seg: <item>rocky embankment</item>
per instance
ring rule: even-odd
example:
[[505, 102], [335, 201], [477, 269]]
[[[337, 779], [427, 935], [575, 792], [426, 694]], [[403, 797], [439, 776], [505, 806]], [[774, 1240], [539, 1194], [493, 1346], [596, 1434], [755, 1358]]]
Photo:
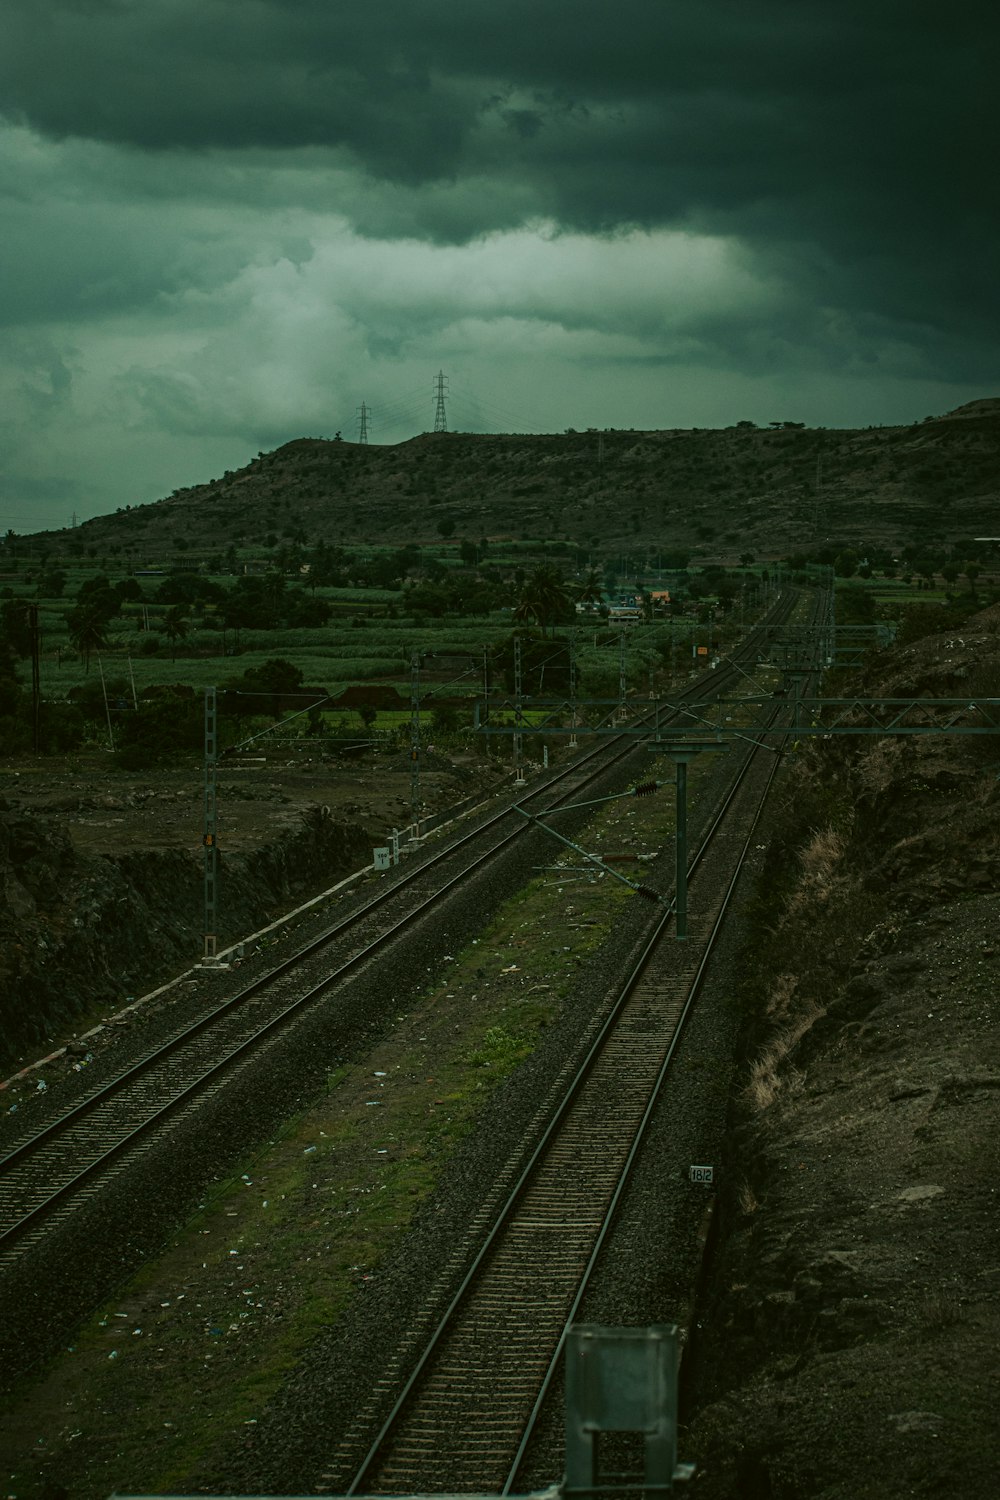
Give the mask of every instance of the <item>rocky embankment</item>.
[[[681, 1447], [701, 1466], [694, 1492], [711, 1500], [822, 1496], [825, 1500], [947, 1493], [970, 1499], [995, 1495], [1000, 1446], [994, 1387], [1000, 1324], [997, 1140], [1000, 1133], [1000, 752], [994, 738], [924, 737], [810, 741], [790, 776], [752, 920], [753, 936], [742, 996], [749, 1018], [744, 1085], [734, 1104], [719, 1243], [695, 1355], [691, 1423]], [[934, 638], [895, 655], [864, 690], [894, 696], [988, 694], [998, 671], [997, 620], [993, 611], [967, 626], [963, 639]]]
[[[54, 818], [33, 816], [0, 799], [0, 993], [3, 997], [0, 1071], [11, 1071], [23, 1057], [37, 1055], [54, 1035], [97, 1006], [118, 1005], [199, 957], [196, 939], [204, 924], [203, 862], [185, 849], [129, 849], [119, 855], [83, 853]], [[220, 940], [233, 941], [265, 923], [292, 900], [330, 884], [370, 859], [370, 837], [358, 824], [338, 822], [320, 807], [306, 809], [289, 835], [238, 855], [220, 855], [219, 890], [223, 895]]]

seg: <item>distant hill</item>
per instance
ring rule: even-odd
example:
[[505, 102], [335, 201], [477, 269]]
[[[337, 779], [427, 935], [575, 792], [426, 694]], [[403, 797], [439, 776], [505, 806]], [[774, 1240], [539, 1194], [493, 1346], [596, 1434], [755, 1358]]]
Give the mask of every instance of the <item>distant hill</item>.
[[761, 429], [746, 421], [729, 428], [654, 431], [592, 430], [544, 436], [429, 433], [390, 447], [315, 438], [298, 439], [257, 457], [244, 468], [157, 501], [87, 521], [69, 533], [45, 534], [78, 550], [118, 548], [137, 564], [183, 545], [200, 552], [294, 540], [335, 543], [437, 541], [441, 523], [452, 523], [456, 537], [565, 538], [596, 549], [666, 545], [768, 555], [831, 542], [893, 542], [917, 538], [932, 541], [1000, 531], [1000, 398], [988, 398], [909, 426], [851, 430], [811, 429], [785, 421]]

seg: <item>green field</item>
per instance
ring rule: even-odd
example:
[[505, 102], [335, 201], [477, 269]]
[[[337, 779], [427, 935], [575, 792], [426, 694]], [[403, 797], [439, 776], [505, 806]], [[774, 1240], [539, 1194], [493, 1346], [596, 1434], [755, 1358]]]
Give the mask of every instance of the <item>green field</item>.
[[[106, 677], [127, 680], [140, 693], [145, 687], [182, 681], [198, 688], [220, 684], [279, 656], [301, 668], [305, 684], [325, 687], [333, 697], [349, 685], [367, 681], [392, 682], [408, 696], [412, 654], [420, 652], [426, 673], [435, 675], [435, 657], [473, 656], [477, 663], [511, 635], [512, 619], [509, 609], [485, 616], [414, 620], [399, 613], [405, 602], [404, 591], [316, 588], [314, 597], [326, 600], [336, 610], [326, 625], [302, 628], [224, 630], [213, 609], [192, 609], [184, 636], [171, 644], [163, 628], [168, 606], [157, 601], [154, 593], [161, 580], [139, 580], [143, 598], [126, 604], [107, 629], [107, 649], [93, 655], [88, 668], [71, 643], [67, 620], [80, 585], [95, 574], [78, 568], [70, 578], [63, 599], [38, 598], [33, 584], [10, 579], [0, 596], [38, 604], [41, 690], [45, 698], [59, 699], [103, 670]], [[624, 633], [624, 662], [627, 678], [635, 686], [651, 668], [669, 663], [671, 655], [678, 671], [688, 662], [692, 644], [709, 641], [708, 629], [682, 616], [629, 627]], [[584, 617], [573, 630], [580, 673], [618, 673], [620, 632], [595, 617]], [[570, 628], [561, 626], [553, 638], [565, 642]], [[456, 673], [456, 685], [472, 686], [467, 675]], [[385, 615], [387, 605], [398, 611], [393, 619]]]

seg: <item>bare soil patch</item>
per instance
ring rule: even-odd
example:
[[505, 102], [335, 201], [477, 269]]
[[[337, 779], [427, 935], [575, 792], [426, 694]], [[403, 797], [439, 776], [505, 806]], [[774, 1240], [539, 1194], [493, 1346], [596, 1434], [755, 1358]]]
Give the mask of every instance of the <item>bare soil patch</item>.
[[[205, 784], [203, 766], [197, 760], [177, 767], [131, 772], [117, 770], [107, 753], [94, 751], [64, 759], [26, 757], [6, 759], [0, 767], [0, 793], [13, 808], [54, 821], [83, 853], [116, 855], [134, 849], [202, 849]], [[345, 761], [264, 751], [258, 755], [233, 756], [219, 761], [216, 779], [217, 820], [220, 849], [247, 850], [277, 840], [308, 806], [327, 805], [336, 821], [359, 824], [379, 838], [393, 827], [404, 828], [412, 821], [411, 774], [408, 755], [365, 755]], [[424, 812], [436, 812], [462, 801], [480, 787], [484, 792], [508, 779], [495, 762], [464, 753], [453, 755], [435, 752], [424, 755], [418, 788]]]

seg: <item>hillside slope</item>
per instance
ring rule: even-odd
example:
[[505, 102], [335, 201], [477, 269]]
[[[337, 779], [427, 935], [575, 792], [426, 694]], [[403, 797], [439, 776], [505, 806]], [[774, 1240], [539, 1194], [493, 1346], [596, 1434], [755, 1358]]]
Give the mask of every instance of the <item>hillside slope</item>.
[[901, 538], [947, 538], [995, 530], [1000, 488], [1000, 399], [985, 399], [911, 426], [849, 430], [808, 429], [784, 423], [766, 431], [747, 424], [720, 430], [573, 432], [544, 436], [435, 433], [386, 447], [302, 437], [254, 459], [245, 467], [159, 501], [88, 521], [71, 532], [45, 534], [80, 550], [118, 548], [135, 563], [151, 560], [181, 537], [184, 546], [218, 551], [277, 538], [316, 541], [437, 541], [439, 522], [453, 522], [457, 536], [564, 537], [591, 548], [711, 545], [713, 550], [773, 555], [831, 540], [890, 544]]
[[[802, 1496], [862, 1500], [917, 1494], [994, 1495], [1000, 1452], [994, 1385], [1000, 1306], [996, 1237], [1000, 1068], [997, 919], [1000, 908], [1000, 764], [995, 736], [811, 741], [786, 784], [784, 813], [761, 872], [753, 951], [744, 958], [741, 1002], [751, 1014], [745, 1087], [735, 1103], [722, 1210], [721, 1245], [702, 1322], [698, 1398], [686, 1447], [702, 1469], [693, 1491], [709, 1500]], [[992, 609], [965, 623], [961, 637], [933, 637], [889, 654], [869, 670], [863, 690], [898, 696], [991, 692], [1000, 667], [1000, 611]]]

